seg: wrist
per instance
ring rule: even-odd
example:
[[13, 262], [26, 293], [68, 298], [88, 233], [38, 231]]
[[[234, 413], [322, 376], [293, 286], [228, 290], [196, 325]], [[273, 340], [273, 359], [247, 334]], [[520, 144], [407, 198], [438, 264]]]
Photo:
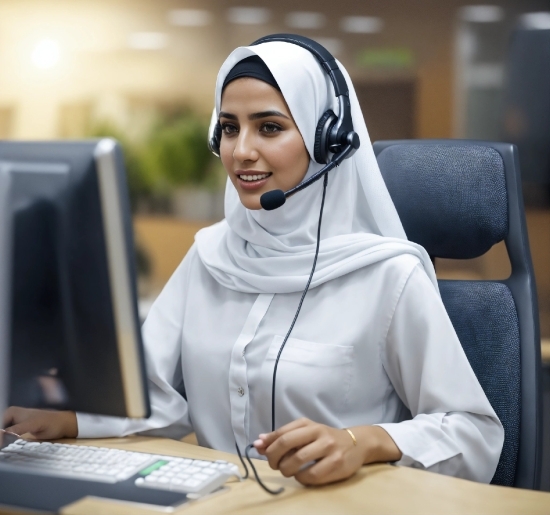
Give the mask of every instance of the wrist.
[[397, 461], [401, 458], [402, 454], [398, 447], [388, 433], [382, 428], [378, 426], [358, 426], [350, 428], [356, 437], [358, 450], [361, 454], [363, 459], [363, 464], [382, 462], [390, 462]]
[[72, 411], [64, 411], [60, 413], [63, 418], [63, 433], [65, 438], [77, 438], [78, 434], [78, 427], [76, 413]]

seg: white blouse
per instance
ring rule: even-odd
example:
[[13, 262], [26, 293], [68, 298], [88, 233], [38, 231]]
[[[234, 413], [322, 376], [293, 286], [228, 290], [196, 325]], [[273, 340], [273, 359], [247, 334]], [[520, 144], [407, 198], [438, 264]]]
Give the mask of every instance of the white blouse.
[[[292, 334], [285, 347], [278, 366], [276, 389], [276, 422], [277, 428], [301, 416], [337, 428], [376, 424], [386, 429], [402, 453], [401, 464], [483, 482], [492, 480], [503, 444], [504, 431], [468, 362], [440, 298], [416, 257], [404, 254], [361, 269], [325, 283], [309, 291]], [[200, 445], [235, 453], [235, 440], [241, 449], [271, 428], [271, 384], [275, 357], [296, 311], [301, 294], [254, 294], [232, 291], [218, 284], [203, 266], [193, 246], [156, 301], [143, 327], [152, 412], [151, 418], [134, 420], [77, 413], [79, 438], [122, 436], [138, 432], [180, 438], [194, 430]], [[175, 389], [184, 377], [187, 402]]]

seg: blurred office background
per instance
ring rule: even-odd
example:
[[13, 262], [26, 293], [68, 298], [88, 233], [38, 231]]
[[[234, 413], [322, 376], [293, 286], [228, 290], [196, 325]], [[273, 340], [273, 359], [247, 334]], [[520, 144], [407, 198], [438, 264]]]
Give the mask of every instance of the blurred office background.
[[[135, 221], [143, 314], [189, 248], [198, 229], [223, 218], [224, 171], [206, 149], [206, 131], [213, 103], [214, 82], [220, 65], [231, 50], [272, 32], [293, 32], [306, 35], [324, 44], [347, 68], [353, 79], [372, 140], [406, 138], [471, 138], [514, 142], [519, 145], [531, 247], [537, 280], [543, 348], [550, 346], [550, 7], [547, 0], [502, 0], [479, 5], [463, 0], [293, 0], [57, 0], [0, 0], [0, 138], [37, 139], [115, 136], [124, 146]], [[464, 262], [440, 261], [437, 265], [439, 277], [505, 278], [511, 270], [502, 247], [497, 245], [484, 257]], [[542, 355], [550, 362], [550, 352]]]

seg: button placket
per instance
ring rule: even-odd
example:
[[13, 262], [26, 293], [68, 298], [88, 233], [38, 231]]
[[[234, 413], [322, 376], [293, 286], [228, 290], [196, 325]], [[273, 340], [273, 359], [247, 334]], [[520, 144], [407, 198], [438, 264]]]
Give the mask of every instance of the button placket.
[[237, 339], [232, 350], [229, 374], [229, 392], [231, 411], [231, 421], [235, 438], [242, 451], [249, 442], [248, 427], [245, 427], [245, 422], [249, 399], [248, 393], [247, 372], [247, 366], [245, 356], [246, 347], [253, 339], [259, 326], [265, 315], [274, 296], [273, 294], [259, 294], [250, 311], [241, 333]]

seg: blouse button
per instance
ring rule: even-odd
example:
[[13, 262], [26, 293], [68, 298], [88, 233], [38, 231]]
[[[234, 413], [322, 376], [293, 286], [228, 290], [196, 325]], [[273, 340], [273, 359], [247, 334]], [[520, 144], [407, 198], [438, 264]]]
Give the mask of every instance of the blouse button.
[[238, 391], [239, 396], [243, 397], [241, 396], [243, 396], [245, 392], [243, 388], [241, 387], [239, 387], [237, 391]]

